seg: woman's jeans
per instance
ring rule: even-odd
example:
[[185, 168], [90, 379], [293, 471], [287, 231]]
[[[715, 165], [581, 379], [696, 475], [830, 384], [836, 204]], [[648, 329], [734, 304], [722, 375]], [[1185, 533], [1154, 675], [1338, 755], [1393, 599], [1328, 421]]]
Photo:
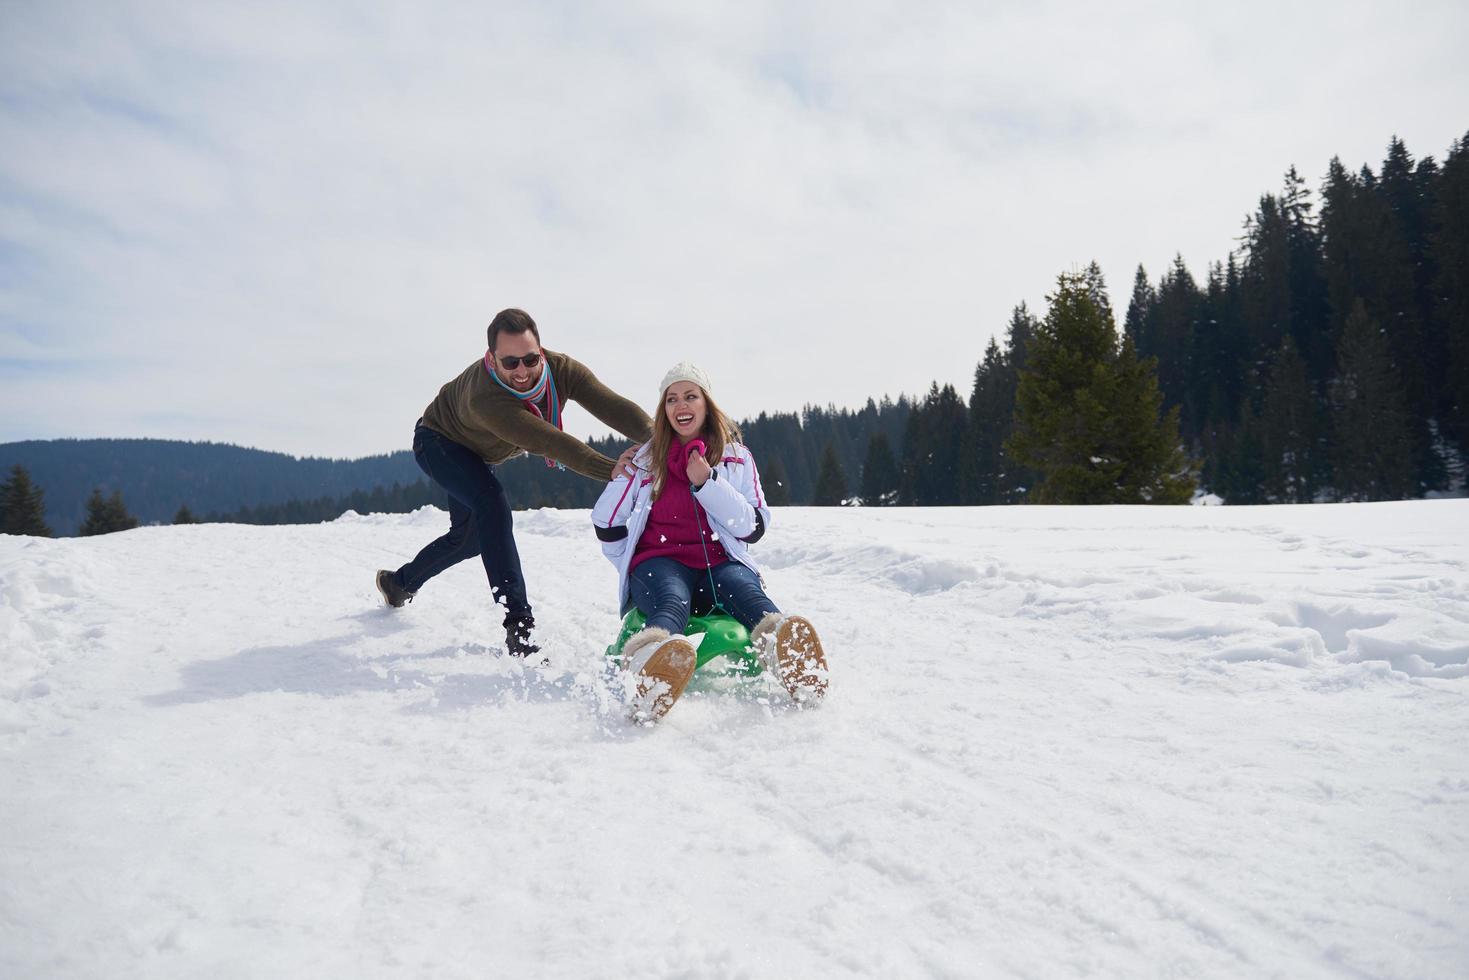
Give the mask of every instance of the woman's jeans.
[[415, 593], [429, 580], [455, 564], [474, 556], [481, 556], [495, 601], [504, 603], [509, 617], [528, 618], [531, 614], [521, 564], [513, 534], [511, 507], [493, 468], [471, 450], [420, 424], [415, 429], [413, 447], [415, 458], [421, 469], [449, 494], [450, 530], [423, 548], [415, 558], [396, 572], [400, 586]]
[[710, 569], [689, 567], [670, 557], [656, 557], [639, 564], [629, 572], [629, 587], [631, 602], [646, 616], [646, 627], [661, 627], [671, 634], [683, 634], [691, 615], [705, 615], [713, 609], [716, 598], [722, 609], [748, 629], [753, 628], [767, 612], [780, 612], [763, 590], [758, 577], [751, 569], [736, 560], [730, 559]]

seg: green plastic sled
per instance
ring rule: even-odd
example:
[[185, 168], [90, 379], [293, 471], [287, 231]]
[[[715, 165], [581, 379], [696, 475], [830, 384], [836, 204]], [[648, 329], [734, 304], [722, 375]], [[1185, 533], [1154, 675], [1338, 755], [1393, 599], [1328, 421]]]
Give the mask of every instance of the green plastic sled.
[[[701, 633], [705, 634], [697, 649], [697, 668], [701, 668], [714, 659], [724, 656], [728, 672], [751, 677], [762, 672], [759, 660], [751, 646], [747, 629], [733, 618], [718, 612], [702, 616], [691, 616], [684, 634], [691, 637]], [[608, 657], [619, 658], [624, 645], [629, 638], [644, 627], [647, 618], [635, 607], [625, 615], [617, 640], [605, 650]]]

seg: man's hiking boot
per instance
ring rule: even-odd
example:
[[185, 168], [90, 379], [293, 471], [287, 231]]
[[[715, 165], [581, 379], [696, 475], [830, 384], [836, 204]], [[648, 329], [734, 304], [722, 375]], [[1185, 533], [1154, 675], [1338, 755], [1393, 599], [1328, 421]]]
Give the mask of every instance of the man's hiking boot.
[[412, 601], [416, 593], [407, 590], [398, 585], [395, 573], [387, 570], [378, 570], [376, 574], [376, 585], [385, 602], [393, 608], [399, 608]]
[[522, 658], [526, 658], [539, 653], [540, 647], [532, 641], [532, 632], [535, 626], [533, 617], [526, 615], [521, 616], [507, 615], [503, 622], [506, 633], [506, 650], [509, 655]]

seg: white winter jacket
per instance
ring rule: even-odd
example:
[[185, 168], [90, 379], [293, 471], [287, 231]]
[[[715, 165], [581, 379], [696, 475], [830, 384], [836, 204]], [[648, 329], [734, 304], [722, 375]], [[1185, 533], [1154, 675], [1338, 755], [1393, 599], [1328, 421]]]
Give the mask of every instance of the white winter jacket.
[[[721, 460], [712, 467], [714, 475], [693, 493], [730, 558], [739, 561], [760, 575], [760, 569], [749, 554], [748, 546], [762, 537], [770, 517], [753, 456], [745, 446], [733, 442], [725, 446]], [[637, 545], [647, 524], [652, 506], [652, 475], [650, 469], [650, 444], [643, 444], [633, 458], [635, 477], [616, 476], [611, 480], [592, 510], [592, 521], [605, 556], [616, 566], [619, 578], [619, 609], [625, 609], [629, 603], [628, 572]]]

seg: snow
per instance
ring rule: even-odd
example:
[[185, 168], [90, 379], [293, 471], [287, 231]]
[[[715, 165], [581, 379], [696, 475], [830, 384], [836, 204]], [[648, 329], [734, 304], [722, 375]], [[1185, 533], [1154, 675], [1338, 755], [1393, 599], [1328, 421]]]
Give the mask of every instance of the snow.
[[819, 626], [833, 667], [828, 703], [801, 711], [769, 680], [700, 675], [661, 725], [629, 726], [600, 654], [616, 632], [615, 581], [582, 510], [518, 513], [517, 533], [551, 666], [536, 669], [497, 655], [503, 635], [477, 562], [451, 569], [400, 611], [381, 606], [371, 573], [405, 560], [448, 524], [437, 510], [277, 528], [213, 525], [146, 528], [93, 539], [0, 539], [0, 977], [1095, 976], [1465, 977], [1469, 963], [1469, 500], [1260, 508], [780, 509], [756, 551], [776, 601]]

